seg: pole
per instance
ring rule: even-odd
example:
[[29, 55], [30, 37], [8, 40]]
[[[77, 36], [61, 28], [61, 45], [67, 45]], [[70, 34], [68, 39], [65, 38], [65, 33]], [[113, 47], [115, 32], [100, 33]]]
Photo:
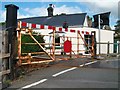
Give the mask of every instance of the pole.
[[[72, 57], [72, 48], [71, 46], [70, 57], [71, 59]], [[72, 38], [70, 36], [70, 41], [72, 41]], [[72, 42], [71, 43], [72, 45]]]
[[99, 29], [98, 35], [99, 33], [98, 37], [99, 35], [99, 56], [101, 52], [100, 43], [100, 15], [98, 15], [98, 19]]
[[120, 54], [120, 41], [116, 42], [118, 43], [117, 48], [117, 53]]
[[109, 55], [109, 51], [110, 45], [108, 40], [107, 49], [107, 55]]
[[53, 30], [53, 43], [52, 48], [53, 54], [53, 58], [55, 61], [55, 30]]
[[18, 33], [18, 52], [19, 62], [18, 60], [19, 64], [20, 66], [21, 64], [21, 58], [20, 60], [21, 54], [21, 30], [19, 30]]
[[77, 31], [77, 53], [79, 56], [79, 35]]
[[20, 27], [21, 23], [19, 22], [18, 21], [18, 26], [17, 30], [18, 36], [18, 54], [19, 60], [18, 61], [18, 65], [21, 65], [21, 58], [20, 60], [21, 54], [21, 25]]

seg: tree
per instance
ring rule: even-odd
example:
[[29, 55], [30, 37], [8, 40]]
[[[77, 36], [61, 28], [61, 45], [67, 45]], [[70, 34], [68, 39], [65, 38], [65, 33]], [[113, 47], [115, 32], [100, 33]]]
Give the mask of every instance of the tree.
[[92, 27], [92, 18], [88, 16], [87, 15], [87, 19], [88, 27]]
[[119, 19], [116, 23], [115, 27], [114, 25], [115, 29], [115, 37], [116, 39], [120, 39], [120, 21]]
[[5, 25], [5, 22], [0, 22], [0, 26], [1, 24], [2, 26]]
[[120, 33], [120, 20], [118, 20], [117, 22], [117, 26], [116, 24], [115, 27], [116, 32]]

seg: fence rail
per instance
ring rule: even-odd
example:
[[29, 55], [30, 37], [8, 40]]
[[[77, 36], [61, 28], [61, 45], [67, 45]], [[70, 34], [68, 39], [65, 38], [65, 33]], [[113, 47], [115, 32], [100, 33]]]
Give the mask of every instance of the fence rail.
[[120, 54], [120, 41], [117, 42], [119, 43], [115, 43], [105, 42], [96, 43], [97, 45], [101, 44], [99, 45], [107, 45], [107, 53], [105, 54], [110, 54], [110, 44], [111, 46], [112, 44], [114, 49], [112, 50], [115, 50], [114, 44], [115, 45], [117, 45], [116, 51], [117, 52], [113, 51], [113, 53]]
[[10, 69], [6, 70], [4, 70], [0, 72], [0, 76], [7, 74], [11, 73], [10, 72]]
[[6, 53], [8, 54], [0, 54], [0, 58], [5, 58], [10, 57], [10, 53]]

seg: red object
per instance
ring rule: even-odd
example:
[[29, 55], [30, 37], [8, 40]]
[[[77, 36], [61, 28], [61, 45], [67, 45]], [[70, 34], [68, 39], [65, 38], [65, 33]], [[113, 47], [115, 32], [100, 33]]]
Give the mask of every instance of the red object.
[[62, 31], [62, 28], [59, 28], [59, 31]]
[[52, 27], [53, 30], [56, 30], [56, 27]]
[[84, 34], [84, 31], [82, 31], [82, 34]]
[[52, 26], [48, 26], [48, 29], [53, 29], [53, 27]]
[[32, 28], [36, 28], [36, 24], [32, 24]]
[[64, 52], [68, 53], [71, 52], [72, 48], [72, 44], [71, 41], [67, 40], [64, 42]]
[[27, 23], [26, 22], [22, 22], [22, 26], [26, 27], [27, 25]]
[[40, 25], [40, 29], [44, 29], [44, 25]]
[[68, 30], [69, 29], [65, 28], [65, 31], [68, 32]]
[[80, 33], [79, 29], [78, 32], [79, 33]]
[[70, 32], [75, 32], [75, 30], [70, 30]]
[[87, 35], [89, 35], [89, 32], [86, 32]]

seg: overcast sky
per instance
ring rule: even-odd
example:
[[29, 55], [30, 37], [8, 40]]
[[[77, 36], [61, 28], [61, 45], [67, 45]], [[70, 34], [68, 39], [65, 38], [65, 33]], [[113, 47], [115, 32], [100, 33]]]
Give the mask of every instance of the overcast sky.
[[115, 23], [116, 25], [116, 21], [117, 21], [120, 14], [118, 14], [118, 4], [119, 6], [118, 1], [120, 0], [68, 0], [70, 1], [66, 0], [24, 0], [24, 3], [23, 0], [2, 0], [0, 3], [0, 12], [1, 16], [0, 18], [0, 22], [4, 22], [6, 17], [6, 14], [5, 5], [10, 4], [14, 4], [18, 6], [19, 7], [18, 14], [18, 18], [36, 17], [41, 16], [47, 16], [47, 11], [46, 7], [47, 8], [49, 3], [52, 3], [54, 6], [54, 15], [64, 13], [68, 14], [83, 13], [87, 13], [87, 15], [91, 16], [91, 17], [96, 14], [107, 12], [111, 11], [110, 20], [110, 24], [113, 29], [114, 27]]

